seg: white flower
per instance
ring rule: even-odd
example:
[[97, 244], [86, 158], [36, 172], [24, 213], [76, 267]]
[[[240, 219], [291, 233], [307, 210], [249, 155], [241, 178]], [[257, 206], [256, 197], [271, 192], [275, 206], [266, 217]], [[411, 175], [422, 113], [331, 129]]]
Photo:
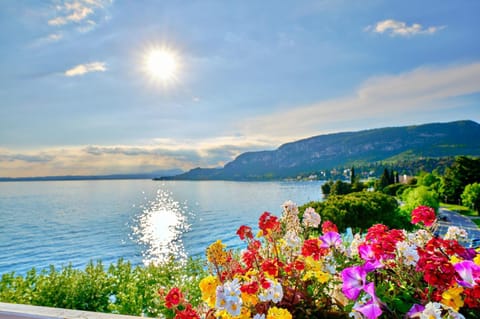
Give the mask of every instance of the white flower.
[[280, 283], [270, 279], [266, 280], [270, 283], [270, 287], [261, 291], [258, 296], [261, 302], [273, 301], [275, 303], [277, 303], [281, 301], [283, 297], [283, 289]]
[[302, 245], [302, 240], [294, 231], [288, 230], [284, 237], [286, 245], [292, 250], [295, 251], [299, 250]]
[[437, 302], [429, 302], [425, 307], [425, 308], [420, 315], [420, 319], [441, 319], [442, 317], [441, 315], [442, 311], [441, 304]]
[[265, 319], [265, 314], [254, 314], [256, 315], [252, 318], [255, 319]]
[[416, 265], [417, 261], [418, 261], [419, 257], [417, 250], [417, 246], [413, 244], [409, 244], [405, 241], [400, 241], [402, 242], [397, 242], [396, 247], [399, 254], [403, 259], [405, 264], [411, 266], [412, 266]]
[[468, 238], [468, 234], [466, 230], [462, 228], [460, 228], [456, 226], [449, 226], [447, 232], [444, 236], [444, 239], [449, 240], [455, 240], [459, 241], [461, 240], [465, 240]]
[[215, 307], [220, 310], [225, 310], [233, 316], [237, 316], [240, 314], [242, 303], [240, 287], [239, 281], [236, 277], [233, 281], [228, 281], [223, 284], [218, 286], [216, 290], [216, 303]]
[[290, 200], [287, 201], [282, 204], [284, 205], [282, 205], [285, 212], [290, 213], [296, 215], [299, 213], [298, 208], [296, 204]]
[[314, 228], [318, 227], [321, 221], [321, 218], [319, 214], [315, 212], [315, 211], [312, 207], [308, 207], [305, 211], [303, 217], [303, 224], [307, 227], [314, 227]]

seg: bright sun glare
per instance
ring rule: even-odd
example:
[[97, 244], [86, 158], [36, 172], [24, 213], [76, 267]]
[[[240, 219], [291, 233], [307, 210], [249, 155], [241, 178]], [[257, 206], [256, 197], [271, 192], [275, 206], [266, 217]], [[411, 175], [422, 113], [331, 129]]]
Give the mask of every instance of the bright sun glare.
[[164, 48], [157, 48], [149, 50], [146, 54], [145, 61], [145, 68], [146, 72], [150, 75], [153, 80], [162, 82], [163, 84], [167, 84], [176, 80], [177, 79], [179, 66], [178, 55], [174, 51]]

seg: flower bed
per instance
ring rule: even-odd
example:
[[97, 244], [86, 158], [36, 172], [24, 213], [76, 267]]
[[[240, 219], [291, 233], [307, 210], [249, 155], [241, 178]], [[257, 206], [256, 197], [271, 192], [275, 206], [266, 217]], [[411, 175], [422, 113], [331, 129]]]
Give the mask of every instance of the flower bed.
[[171, 310], [171, 318], [329, 318], [476, 318], [480, 312], [480, 251], [463, 247], [457, 240], [464, 234], [453, 229], [443, 238], [432, 236], [436, 219], [434, 210], [423, 205], [412, 211], [412, 223], [418, 225], [418, 230], [410, 232], [390, 228], [381, 224], [372, 225], [365, 235], [339, 235], [336, 225], [328, 221], [321, 222], [320, 216], [310, 207], [301, 215], [293, 202], [286, 202], [281, 219], [267, 212], [260, 216], [257, 235], [250, 226], [241, 226], [236, 233], [246, 244], [246, 249], [239, 253], [228, 250], [222, 242], [218, 241], [209, 246], [206, 251], [210, 274], [200, 281], [203, 304], [193, 308], [180, 288], [173, 287], [164, 297], [165, 306]]

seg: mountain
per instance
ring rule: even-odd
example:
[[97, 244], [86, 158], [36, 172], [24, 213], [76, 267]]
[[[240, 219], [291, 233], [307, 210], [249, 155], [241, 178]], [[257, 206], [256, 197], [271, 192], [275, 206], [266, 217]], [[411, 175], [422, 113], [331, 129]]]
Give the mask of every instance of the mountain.
[[281, 179], [308, 173], [356, 164], [366, 164], [378, 161], [444, 157], [448, 156], [465, 155], [480, 156], [480, 124], [469, 120], [444, 123], [434, 123], [412, 126], [380, 128], [353, 132], [347, 132], [315, 136], [282, 145], [276, 150], [269, 151], [247, 152], [240, 155], [234, 160], [226, 164], [223, 168], [211, 169], [196, 168], [182, 174], [161, 179], [192, 180], [252, 180]]

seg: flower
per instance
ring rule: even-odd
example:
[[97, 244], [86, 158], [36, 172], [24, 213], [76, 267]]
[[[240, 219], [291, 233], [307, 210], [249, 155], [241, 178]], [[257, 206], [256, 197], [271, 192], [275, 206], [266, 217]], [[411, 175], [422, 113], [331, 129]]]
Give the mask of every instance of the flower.
[[367, 273], [362, 266], [353, 266], [345, 269], [341, 272], [342, 282], [343, 280], [342, 291], [346, 297], [352, 300], [356, 300], [361, 292], [364, 288], [366, 284], [366, 277]]
[[455, 271], [456, 271], [460, 278], [460, 280], [457, 279], [458, 284], [464, 287], [471, 288], [478, 284], [477, 282], [480, 278], [480, 266], [476, 265], [473, 261], [467, 260], [456, 263], [454, 266]]
[[281, 229], [280, 228], [280, 224], [277, 217], [272, 215], [268, 212], [264, 212], [261, 216], [259, 220], [259, 227], [265, 235], [266, 234], [271, 234], [272, 232], [276, 232]]
[[338, 229], [336, 225], [330, 221], [326, 220], [322, 225], [322, 233], [324, 233], [324, 234], [330, 231], [338, 232]]
[[226, 263], [228, 254], [224, 250], [226, 246], [220, 241], [222, 240], [217, 240], [216, 242], [212, 244], [207, 248], [207, 253], [206, 251], [208, 261], [216, 265], [223, 265]]
[[452, 287], [442, 293], [442, 298], [441, 303], [444, 305], [448, 306], [457, 311], [464, 305], [463, 298], [462, 300], [461, 293], [465, 290], [461, 287]]
[[216, 289], [219, 284], [217, 277], [213, 276], [207, 276], [200, 281], [199, 286], [202, 296], [202, 300], [207, 303], [208, 307], [213, 307], [215, 306], [216, 296]]
[[194, 310], [190, 304], [188, 304], [184, 310], [180, 311], [178, 311], [175, 317], [175, 319], [200, 319], [200, 317], [196, 311]]
[[342, 241], [339, 233], [334, 231], [329, 231], [319, 238], [322, 242], [321, 247], [326, 248], [331, 248], [338, 247], [341, 245]]
[[241, 226], [240, 226], [236, 233], [237, 233], [241, 240], [245, 240], [246, 238], [251, 239], [253, 239], [253, 233], [251, 227], [243, 225]]
[[434, 209], [426, 206], [419, 206], [413, 210], [412, 213], [412, 224], [416, 224], [421, 222], [427, 227], [428, 227], [432, 226], [436, 219], [436, 215]]
[[321, 221], [321, 218], [319, 214], [315, 212], [315, 211], [312, 207], [308, 207], [305, 211], [303, 215], [303, 223], [306, 227], [310, 227], [317, 228]]
[[280, 308], [275, 307], [271, 307], [268, 311], [266, 319], [292, 319], [292, 316], [288, 310]]
[[183, 297], [183, 296], [179, 288], [175, 287], [170, 290], [165, 298], [165, 305], [167, 308], [171, 308], [178, 305], [182, 301]]

